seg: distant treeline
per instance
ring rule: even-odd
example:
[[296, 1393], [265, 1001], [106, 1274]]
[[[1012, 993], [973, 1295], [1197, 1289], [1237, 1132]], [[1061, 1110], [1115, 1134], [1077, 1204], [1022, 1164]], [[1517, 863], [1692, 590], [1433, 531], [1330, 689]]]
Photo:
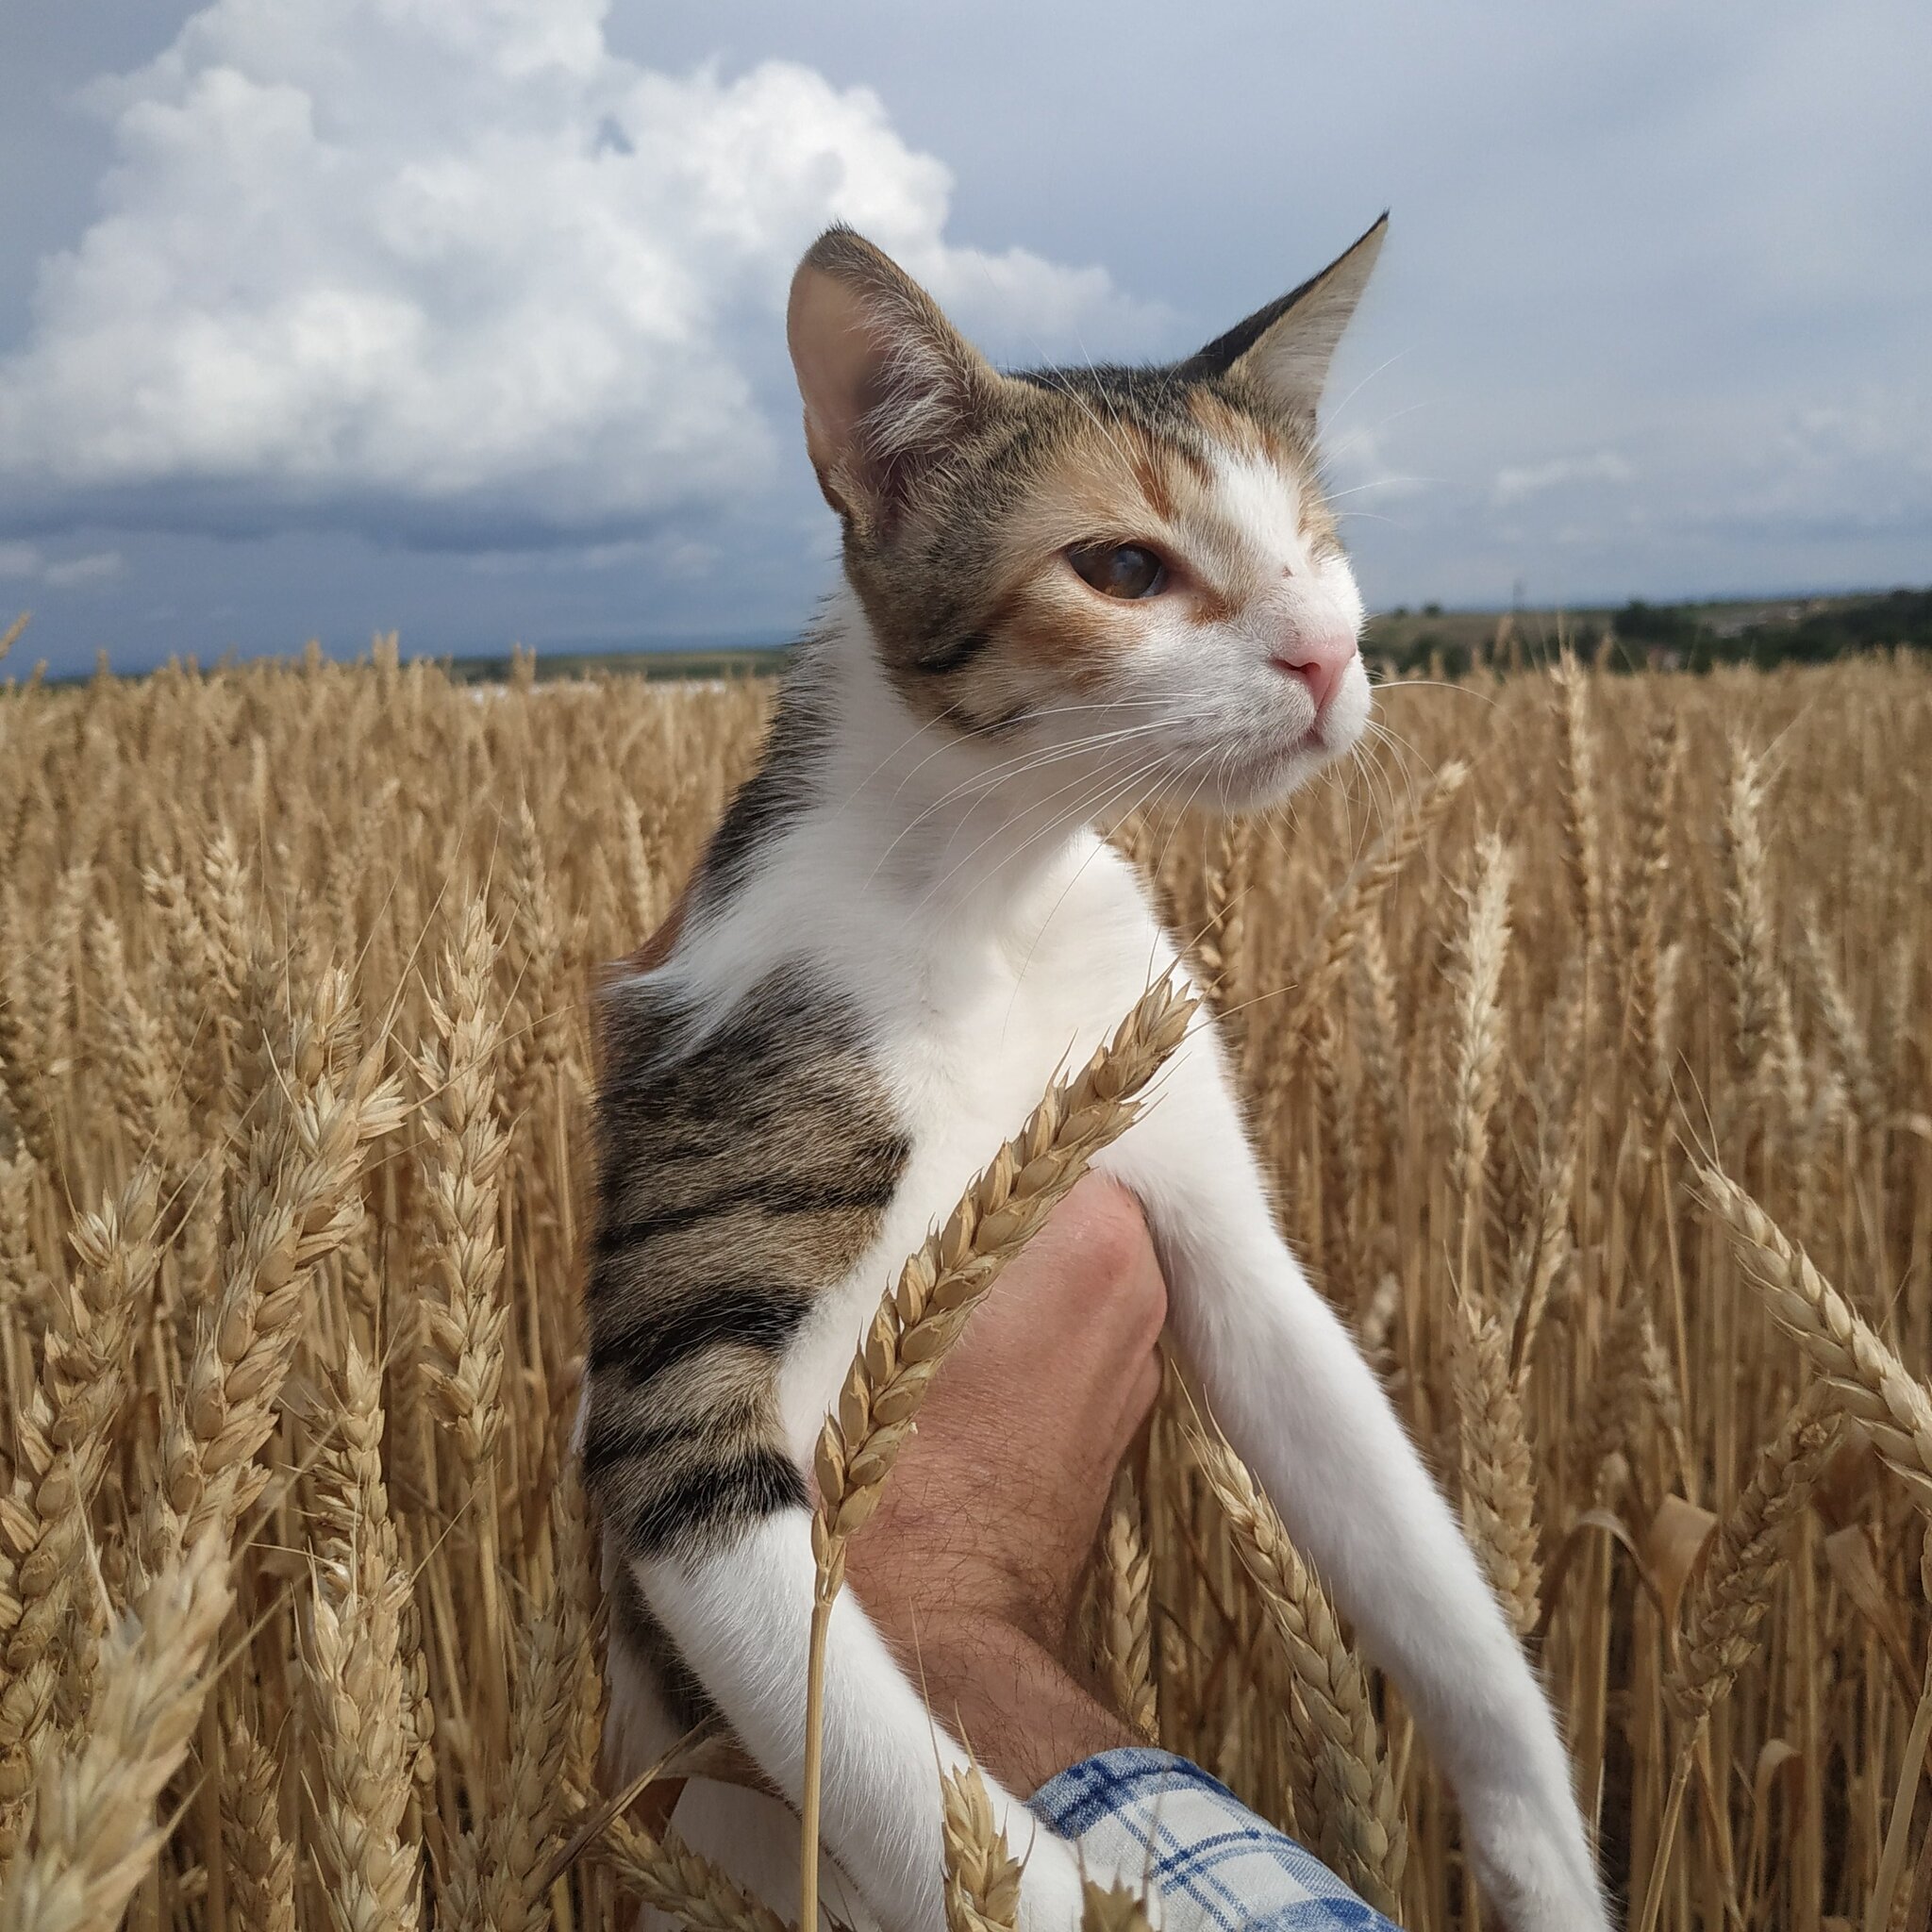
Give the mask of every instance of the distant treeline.
[[1697, 606], [1650, 605], [1635, 600], [1616, 614], [1612, 627], [1614, 641], [1641, 658], [1670, 652], [1690, 668], [1702, 669], [1720, 663], [1746, 662], [1767, 667], [1784, 661], [1819, 662], [1849, 654], [1898, 647], [1932, 650], [1932, 590], [1900, 590], [1880, 595], [1835, 601], [1794, 617], [1757, 621], [1734, 630], [1720, 630], [1702, 619]]
[[1824, 662], [1845, 655], [1898, 648], [1932, 651], [1932, 590], [1900, 590], [1869, 595], [1802, 601], [1766, 607], [1632, 602], [1614, 611], [1581, 612], [1554, 624], [1547, 613], [1482, 618], [1426, 606], [1419, 624], [1405, 611], [1372, 623], [1364, 648], [1398, 674], [1436, 669], [1456, 676], [1479, 664], [1507, 669], [1541, 663], [1553, 655], [1561, 638], [1579, 653], [1618, 669], [1674, 668], [1701, 672], [1722, 664], [1746, 663], [1765, 668], [1785, 662]]

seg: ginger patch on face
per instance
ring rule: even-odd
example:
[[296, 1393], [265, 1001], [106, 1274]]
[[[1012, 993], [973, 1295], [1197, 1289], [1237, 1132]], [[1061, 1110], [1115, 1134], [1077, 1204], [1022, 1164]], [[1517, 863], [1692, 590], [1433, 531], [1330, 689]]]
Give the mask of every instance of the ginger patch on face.
[[1171, 593], [1164, 589], [1144, 598], [1106, 596], [1083, 580], [1069, 561], [1069, 552], [1086, 546], [1136, 545], [1155, 553], [1176, 575], [1187, 543], [1183, 502], [1203, 486], [1197, 458], [1132, 421], [1072, 412], [1041, 454], [1023, 497], [1004, 522], [993, 574], [996, 590], [993, 625], [1019, 661], [1032, 662], [1077, 687], [1143, 638], [1152, 608]]
[[[1237, 622], [1257, 598], [1273, 597], [1283, 576], [1309, 567], [1333, 540], [1333, 523], [1308, 474], [1308, 455], [1285, 426], [1251, 413], [1236, 400], [1204, 387], [1173, 396], [1158, 412], [1071, 401], [1032, 442], [1024, 485], [1001, 519], [988, 579], [987, 627], [1004, 645], [998, 657], [1008, 678], [1040, 695], [1042, 684], [1096, 696], [1116, 677], [1122, 658], [1178, 625], [1208, 629]], [[1108, 594], [1077, 556], [1124, 545], [1153, 552], [1164, 565], [1158, 587], [1144, 594]]]

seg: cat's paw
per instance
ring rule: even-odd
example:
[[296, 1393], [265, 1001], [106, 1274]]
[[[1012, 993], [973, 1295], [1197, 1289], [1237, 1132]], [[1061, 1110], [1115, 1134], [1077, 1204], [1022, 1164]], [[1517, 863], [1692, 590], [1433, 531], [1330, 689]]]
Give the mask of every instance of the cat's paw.
[[1140, 1862], [1132, 1873], [1097, 1869], [1065, 1840], [1041, 1832], [1035, 1838], [1025, 1857], [1021, 1883], [1020, 1932], [1076, 1932], [1084, 1918], [1084, 1885], [1090, 1882], [1105, 1888], [1120, 1882], [1142, 1901], [1149, 1921], [1158, 1932], [1161, 1922], [1156, 1906], [1148, 1899]]
[[1546, 1803], [1541, 1793], [1496, 1793], [1465, 1807], [1479, 1881], [1509, 1932], [1610, 1932], [1611, 1921], [1578, 1815], [1564, 1795], [1557, 1804]]
[[1077, 1932], [1084, 1913], [1080, 1866], [1071, 1844], [1042, 1829], [1037, 1830], [1025, 1853], [1022, 1874], [1019, 1920], [1020, 1932]]

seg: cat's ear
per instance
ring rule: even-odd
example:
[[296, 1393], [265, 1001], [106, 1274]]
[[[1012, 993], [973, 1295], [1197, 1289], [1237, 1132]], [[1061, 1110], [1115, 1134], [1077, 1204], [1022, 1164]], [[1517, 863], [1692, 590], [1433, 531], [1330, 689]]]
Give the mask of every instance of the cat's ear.
[[1363, 292], [1386, 235], [1388, 217], [1386, 211], [1358, 241], [1324, 270], [1285, 296], [1258, 310], [1182, 364], [1183, 374], [1197, 376], [1234, 375], [1258, 384], [1282, 409], [1312, 420], [1338, 343]]
[[848, 227], [835, 226], [820, 237], [802, 259], [792, 281], [788, 311], [788, 340], [803, 401], [808, 452], [834, 510], [874, 529], [888, 525], [921, 468], [943, 455], [992, 399], [1002, 379], [951, 325], [927, 293], [883, 253]]

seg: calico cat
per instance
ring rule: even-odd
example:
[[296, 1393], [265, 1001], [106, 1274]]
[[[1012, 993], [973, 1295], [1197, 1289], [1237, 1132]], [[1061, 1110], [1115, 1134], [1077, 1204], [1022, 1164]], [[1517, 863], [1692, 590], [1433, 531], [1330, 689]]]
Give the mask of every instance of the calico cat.
[[[788, 322], [811, 462], [842, 527], [845, 589], [789, 668], [762, 764], [729, 807], [671, 927], [603, 995], [600, 1169], [581, 1454], [606, 1525], [615, 1742], [641, 1766], [704, 1712], [720, 1712], [777, 1790], [798, 1799], [812, 1572], [807, 1475], [813, 1441], [883, 1287], [1066, 1061], [1077, 1065], [1175, 956], [1135, 874], [1091, 825], [1150, 797], [1241, 811], [1281, 798], [1356, 741], [1371, 708], [1357, 640], [1363, 608], [1316, 475], [1316, 408], [1330, 359], [1384, 239], [1380, 221], [1325, 270], [1174, 366], [996, 373], [891, 260], [847, 228], [824, 234], [795, 273]], [[1142, 1202], [1169, 1283], [1172, 1324], [1220, 1422], [1402, 1693], [1457, 1790], [1480, 1879], [1515, 1932], [1577, 1932], [1607, 1924], [1553, 1717], [1469, 1549], [1370, 1371], [1280, 1239], [1213, 1029], [1203, 1026], [1169, 1065], [1159, 1099], [1100, 1162]], [[824, 1842], [873, 1918], [907, 1932], [941, 1927], [939, 1772], [961, 1759], [847, 1590], [830, 1621], [823, 1792]], [[796, 1901], [797, 1824], [769, 1796], [693, 1784], [677, 1822], [781, 1905]], [[996, 1791], [1009, 1842], [1031, 1845], [1022, 1893], [1026, 1932], [1071, 1932], [1082, 1905], [1073, 1853]]]

